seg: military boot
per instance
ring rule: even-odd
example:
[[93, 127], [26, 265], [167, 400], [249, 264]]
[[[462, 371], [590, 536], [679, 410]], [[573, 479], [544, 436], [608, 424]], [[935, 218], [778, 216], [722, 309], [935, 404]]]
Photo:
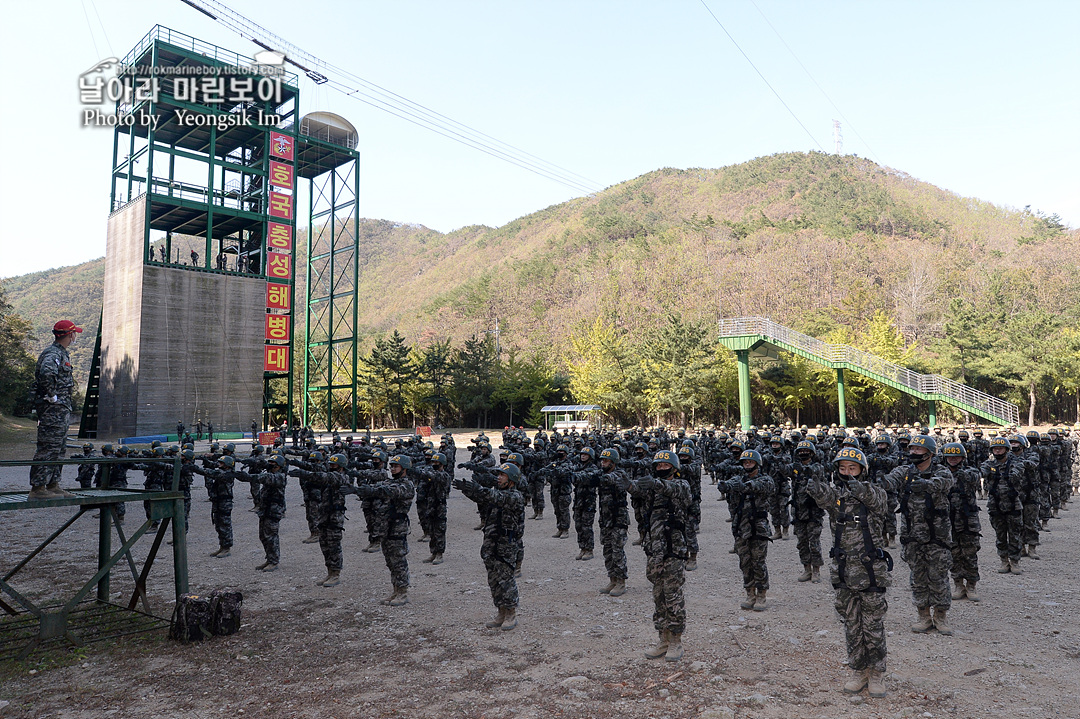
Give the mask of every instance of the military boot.
[[496, 628], [501, 627], [506, 617], [506, 611], [504, 608], [500, 607], [495, 617], [484, 624], [488, 628]]
[[912, 632], [919, 633], [925, 633], [934, 627], [934, 624], [930, 608], [926, 607], [927, 608], [919, 608], [918, 611], [919, 621], [918, 621], [910, 627]]
[[430, 535], [426, 532], [425, 531], [418, 541], [421, 542], [426, 542], [430, 540]]
[[408, 603], [408, 594], [407, 596], [408, 587], [395, 588], [394, 594], [390, 597], [389, 606], [402, 606]]
[[268, 559], [261, 564], [255, 567], [255, 569], [261, 571], [266, 569], [271, 563]]
[[940, 634], [947, 636], [953, 636], [953, 631], [947, 623], [947, 609], [943, 608], [934, 608], [933, 613], [933, 622], [934, 626]]
[[695, 571], [697, 568], [697, 560], [696, 562], [697, 554], [693, 552], [689, 557], [684, 567], [685, 571]]
[[782, 539], [782, 533], [781, 528], [778, 526], [774, 528], [774, 532], [770, 539], [774, 540], [778, 540]]
[[730, 554], [737, 554], [737, 549], [734, 545], [728, 552]]
[[1009, 559], [1006, 556], [1001, 559], [1001, 565], [998, 570], [998, 573], [1007, 574], [1011, 572]]
[[45, 485], [39, 485], [31, 488], [31, 489], [27, 496], [28, 500], [50, 499], [55, 498], [51, 492], [47, 489]]
[[979, 602], [980, 598], [977, 593], [975, 580], [968, 580], [967, 582], [966, 593], [967, 599], [973, 602]]
[[665, 660], [668, 662], [672, 662], [679, 661], [683, 655], [683, 649], [681, 645], [681, 634], [669, 633], [669, 641], [668, 648], [665, 654]]
[[265, 572], [272, 572], [278, 569], [278, 563], [268, 563], [263, 570]]
[[797, 582], [805, 582], [810, 581], [813, 577], [813, 573], [811, 565], [803, 565], [804, 572], [797, 578]]
[[309, 537], [302, 540], [302, 543], [309, 544], [315, 543], [319, 542], [319, 536], [317, 532], [312, 532]]
[[963, 579], [954, 579], [955, 585], [951, 596], [953, 600], [961, 600], [967, 597], [967, 593]]
[[522, 575], [522, 563], [520, 559], [515, 565], [514, 576], [516, 578], [520, 578]]
[[338, 585], [340, 582], [340, 570], [328, 570], [327, 577], [317, 583], [319, 586], [330, 587]]
[[668, 650], [669, 644], [669, 633], [665, 630], [659, 631], [659, 641], [657, 645], [651, 649], [645, 651], [645, 657], [648, 659], [657, 659], [665, 656]]
[[752, 588], [748, 588], [746, 591], [746, 599], [740, 603], [740, 608], [746, 610], [753, 609], [757, 595], [756, 589]]
[[422, 560], [423, 563], [433, 563], [435, 556], [435, 554], [433, 554], [427, 558]]
[[575, 558], [578, 560], [591, 560], [593, 557], [593, 551], [589, 549], [581, 549], [580, 554]]
[[637, 539], [632, 542], [632, 546], [640, 546], [643, 544], [644, 536], [645, 535], [639, 534]]
[[1034, 560], [1041, 560], [1041, 557], [1037, 554], [1036, 547], [1038, 545], [1029, 544], [1027, 554], [1028, 557]]
[[783, 540], [787, 540], [790, 538], [789, 533], [789, 526], [784, 526], [782, 529], [782, 536]]
[[540, 518], [541, 514], [540, 511], [534, 508], [534, 512], [531, 518], [531, 519], [535, 520]]
[[759, 588], [756, 593], [756, 598], [752, 610], [761, 612], [767, 610], [767, 591]]
[[372, 540], [369, 544], [363, 551], [367, 553], [374, 553], [380, 551], [381, 547], [381, 541]]
[[559, 539], [564, 539], [568, 538], [568, 530], [563, 529], [558, 531], [553, 537]]
[[517, 624], [516, 611], [516, 607], [510, 607], [505, 610], [505, 617], [501, 627], [501, 631], [510, 631], [516, 628]]
[[611, 578], [608, 584], [603, 588], [600, 591], [601, 594], [609, 594], [616, 585], [618, 580]]
[[869, 696], [873, 698], [884, 698], [886, 695], [886, 690], [884, 685], [882, 672], [873, 669], [867, 670], [867, 686]]
[[617, 579], [614, 585], [609, 592], [608, 592], [610, 596], [615, 597], [622, 596], [626, 591], [625, 579]]
[[1019, 559], [1010, 559], [1009, 561], [1010, 573], [1014, 575], [1021, 575], [1023, 572], [1021, 568]]
[[75, 497], [76, 495], [61, 488], [57, 482], [53, 482], [46, 485], [46, 490], [49, 491], [54, 498], [67, 497]]
[[868, 681], [867, 670], [854, 670], [851, 678], [843, 686], [843, 692], [850, 694], [859, 694], [867, 685]]
[[812, 569], [812, 580], [811, 578], [812, 583], [821, 583], [820, 568], [821, 567], [815, 566]]
[[444, 562], [443, 553], [438, 553], [433, 555], [431, 563], [434, 565], [438, 565]]

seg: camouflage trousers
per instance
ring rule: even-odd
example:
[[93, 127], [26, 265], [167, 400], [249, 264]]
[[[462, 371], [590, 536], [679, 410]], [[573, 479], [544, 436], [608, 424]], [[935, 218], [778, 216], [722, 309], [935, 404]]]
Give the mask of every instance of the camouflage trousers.
[[996, 548], [999, 557], [1003, 559], [1007, 558], [1011, 560], [1019, 561], [1021, 550], [1021, 538], [1023, 521], [1021, 514], [990, 514], [990, 521], [996, 535]]
[[951, 593], [949, 585], [949, 574], [952, 562], [951, 549], [935, 544], [917, 544], [912, 542], [903, 546], [903, 558], [909, 565], [909, 583], [912, 593], [912, 600], [915, 607], [921, 609], [932, 607], [947, 610], [951, 605]]
[[225, 548], [229, 548], [233, 546], [233, 531], [231, 514], [233, 509], [233, 499], [230, 497], [226, 498], [213, 500], [211, 512], [213, 525], [217, 533], [220, 547]]
[[498, 608], [516, 608], [519, 600], [517, 584], [515, 578], [514, 560], [517, 551], [516, 547], [507, 540], [502, 540], [497, 547], [490, 546], [486, 543], [482, 546], [481, 555], [485, 565], [489, 587], [494, 605]]
[[979, 581], [980, 577], [978, 566], [978, 553], [981, 544], [980, 535], [974, 533], [954, 531], [953, 537], [954, 545], [951, 551], [952, 559], [951, 574], [954, 580], [966, 580], [974, 582]]
[[181, 488], [184, 495], [184, 512], [185, 532], [187, 532], [189, 528], [189, 519], [192, 501], [190, 485]]
[[557, 529], [564, 532], [570, 528], [571, 518], [570, 510], [572, 502], [572, 491], [570, 485], [556, 485], [552, 484], [550, 490], [550, 497], [554, 512], [556, 517]]
[[1049, 479], [1048, 483], [1050, 500], [1051, 509], [1058, 509], [1062, 501], [1062, 485], [1059, 474], [1056, 470], [1049, 471]]
[[766, 561], [769, 543], [767, 539], [740, 536], [735, 539], [735, 548], [739, 558], [739, 562], [743, 577], [743, 585], [745, 589], [769, 590], [769, 584], [768, 571]]
[[83, 465], [79, 467], [77, 478], [78, 483], [82, 489], [91, 489], [95, 471], [95, 470], [93, 465]]
[[[58, 405], [44, 404], [38, 406], [39, 418], [37, 430], [37, 443], [33, 460], [57, 460], [65, 456], [68, 412], [67, 408]], [[31, 466], [30, 471], [30, 487], [42, 486], [59, 482], [62, 470], [62, 466]]]
[[636, 526], [639, 537], [644, 537], [647, 528], [645, 523], [644, 510], [644, 501], [636, 495], [631, 495], [631, 505], [633, 509]]
[[318, 533], [318, 506], [321, 499], [321, 489], [301, 479], [301, 488], [304, 502], [306, 519], [308, 525], [309, 533], [313, 535]]
[[382, 540], [381, 547], [386, 565], [390, 572], [392, 585], [396, 589], [403, 589], [409, 587], [409, 572], [407, 559], [408, 549], [408, 542], [406, 537], [395, 538], [387, 537]]
[[666, 631], [680, 635], [684, 632], [686, 621], [685, 603], [683, 592], [685, 560], [674, 557], [667, 558], [650, 556], [647, 560], [646, 576], [653, 586], [654, 611], [653, 618], [654, 629], [661, 632]]
[[320, 516], [317, 527], [320, 548], [323, 554], [326, 568], [332, 571], [340, 571], [343, 566], [342, 543], [344, 531], [344, 512], [334, 512], [325, 516]]
[[823, 563], [820, 540], [823, 525], [819, 522], [812, 522], [794, 521], [793, 526], [793, 531], [797, 539], [797, 547], [801, 564], [805, 566], [821, 567]]
[[1040, 482], [1039, 491], [1039, 520], [1051, 519], [1053, 508], [1051, 498], [1051, 493], [1048, 480], [1048, 477], [1045, 482]]
[[1040, 525], [1039, 512], [1040, 506], [1038, 502], [1031, 502], [1023, 505], [1022, 517], [1021, 544], [1035, 545], [1039, 545], [1039, 537]]
[[545, 484], [544, 479], [531, 476], [529, 477], [528, 492], [531, 498], [532, 505], [536, 513], [542, 513], [545, 508], [544, 488]]
[[429, 535], [429, 549], [432, 554], [441, 554], [445, 552], [447, 524], [447, 506], [445, 498], [441, 500], [432, 498], [428, 504], [426, 513], [421, 518], [421, 526], [424, 527], [424, 520], [426, 520], [425, 532]]
[[886, 635], [883, 622], [888, 608], [885, 592], [858, 591], [841, 586], [836, 589], [835, 608], [844, 626], [849, 665], [852, 670], [874, 669], [880, 672], [886, 672]]
[[[897, 516], [897, 512], [899, 505], [898, 496], [894, 493], [887, 493], [888, 499], [888, 508], [886, 512], [884, 524], [886, 537], [883, 538], [887, 540], [889, 536], [896, 536], [898, 533]], [[888, 542], [884, 541], [882, 546], [888, 546]]]
[[257, 508], [259, 504], [259, 498], [261, 489], [261, 485], [256, 482], [249, 482], [249, 492], [252, 502], [253, 507]]
[[695, 555], [699, 552], [698, 534], [701, 518], [701, 500], [700, 494], [696, 497], [692, 497], [688, 509], [687, 520], [685, 524], [685, 539], [688, 553]]
[[769, 511], [774, 529], [788, 528], [791, 522], [789, 510], [790, 488], [782, 487], [772, 494], [770, 501], [770, 507]]
[[387, 514], [384, 510], [385, 501], [377, 499], [364, 499], [361, 503], [361, 507], [365, 518], [366, 529], [368, 536], [369, 542], [377, 544], [381, 542], [387, 531]]
[[594, 547], [594, 527], [596, 512], [596, 492], [583, 491], [576, 494], [574, 499], [573, 514], [574, 523], [579, 549], [592, 551]]
[[272, 564], [278, 564], [280, 560], [280, 554], [279, 531], [280, 518], [274, 517], [261, 517], [259, 521], [259, 539], [263, 546], [266, 560]]
[[429, 507], [431, 499], [426, 488], [422, 491], [419, 487], [424, 487], [424, 481], [418, 482], [415, 498], [415, 503], [419, 524], [424, 535], [430, 536], [430, 530]]
[[600, 531], [601, 541], [607, 573], [610, 579], [626, 579], [628, 575], [625, 551], [625, 544], [627, 540], [627, 527], [602, 527]]

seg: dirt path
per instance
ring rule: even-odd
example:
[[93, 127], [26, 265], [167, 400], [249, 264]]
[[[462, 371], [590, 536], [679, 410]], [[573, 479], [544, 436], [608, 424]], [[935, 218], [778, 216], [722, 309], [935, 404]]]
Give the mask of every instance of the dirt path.
[[[200, 591], [228, 585], [244, 591], [244, 627], [238, 635], [185, 647], [150, 637], [110, 647], [94, 644], [79, 663], [28, 673], [29, 667], [0, 666], [4, 717], [474, 717], [1075, 717], [1080, 715], [1080, 629], [1074, 620], [1080, 605], [1080, 558], [1076, 551], [1080, 503], [1074, 502], [1044, 537], [1041, 561], [1026, 561], [1023, 576], [999, 575], [988, 525], [981, 553], [982, 603], [956, 602], [950, 616], [956, 636], [914, 635], [906, 627], [916, 618], [907, 587], [907, 566], [898, 561], [890, 591], [888, 699], [848, 698], [837, 689], [845, 676], [843, 632], [833, 610], [829, 584], [800, 584], [795, 540], [775, 542], [770, 549], [771, 607], [763, 613], [741, 611], [737, 604], [743, 593], [724, 503], [706, 486], [699, 570], [688, 574], [686, 656], [678, 664], [647, 662], [641, 653], [653, 639], [651, 593], [640, 548], [627, 546], [630, 572], [627, 595], [612, 599], [596, 592], [606, 582], [602, 558], [578, 563], [574, 538], [556, 541], [550, 508], [543, 521], [527, 521], [519, 628], [507, 633], [482, 627], [493, 611], [481, 561], [474, 505], [455, 490], [450, 499], [447, 561], [437, 568], [419, 562], [427, 553], [414, 520], [410, 555], [411, 603], [398, 609], [378, 605], [391, 586], [381, 555], [361, 553], [363, 516], [351, 498], [342, 585], [328, 590], [313, 584], [325, 574], [318, 545], [300, 544], [307, 534], [298, 487], [291, 484], [282, 532], [282, 568], [269, 576], [252, 570], [263, 558], [245, 487], [238, 487], [234, 517], [236, 545], [230, 558], [207, 557], [216, 546], [203, 489], [197, 489], [190, 542], [191, 587]], [[71, 540], [32, 564], [36, 571], [18, 585], [34, 596], [47, 595], [58, 579], [89, 574], [96, 546], [91, 522], [82, 520]], [[0, 513], [0, 566], [6, 567], [67, 516], [68, 510]], [[153, 581], [159, 611], [171, 588], [170, 567], [162, 564]], [[4, 470], [0, 486], [25, 486], [24, 471]], [[129, 518], [141, 517], [141, 507], [129, 505]], [[129, 590], [130, 582], [117, 578], [113, 588]]]

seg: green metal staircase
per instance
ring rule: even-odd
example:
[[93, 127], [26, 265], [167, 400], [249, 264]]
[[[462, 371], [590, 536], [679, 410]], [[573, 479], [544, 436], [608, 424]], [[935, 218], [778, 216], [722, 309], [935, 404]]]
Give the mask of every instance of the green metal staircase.
[[924, 375], [848, 345], [831, 344], [798, 332], [763, 317], [745, 317], [721, 320], [719, 324], [719, 341], [738, 355], [740, 362], [740, 405], [743, 398], [744, 371], [746, 386], [745, 395], [746, 401], [742, 411], [744, 428], [750, 425], [748, 357], [752, 354], [776, 358], [779, 349], [837, 371], [838, 394], [841, 423], [845, 423], [843, 372], [849, 370], [930, 403], [930, 426], [936, 423], [935, 402], [940, 401], [1000, 425], [1019, 425], [1019, 411], [1016, 405], [939, 375]]

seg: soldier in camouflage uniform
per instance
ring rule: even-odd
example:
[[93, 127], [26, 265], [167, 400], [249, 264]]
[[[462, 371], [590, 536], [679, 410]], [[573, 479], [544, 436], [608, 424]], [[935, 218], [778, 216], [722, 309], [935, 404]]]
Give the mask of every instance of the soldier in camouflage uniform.
[[953, 475], [955, 483], [949, 494], [953, 543], [951, 572], [955, 586], [951, 598], [957, 600], [966, 598], [975, 602], [979, 601], [976, 585], [980, 578], [978, 567], [978, 552], [980, 548], [981, 525], [978, 514], [980, 509], [975, 499], [980, 486], [980, 471], [967, 465], [968, 453], [964, 445], [959, 442], [946, 444], [940, 451], [946, 467]]
[[849, 665], [854, 675], [842, 688], [847, 693], [859, 693], [866, 687], [871, 697], [881, 698], [887, 694], [882, 679], [886, 669], [886, 635], [883, 623], [888, 607], [885, 592], [890, 583], [892, 559], [878, 544], [884, 534], [882, 525], [888, 508], [887, 492], [869, 479], [867, 458], [861, 450], [845, 446], [833, 460], [837, 467], [836, 486], [830, 486], [817, 477], [809, 482], [807, 492], [829, 516], [833, 537], [831, 579], [836, 595], [834, 606], [844, 626]]
[[292, 469], [287, 474], [302, 480], [306, 480], [313, 486], [319, 488], [320, 499], [317, 508], [317, 525], [320, 546], [328, 573], [326, 578], [316, 583], [318, 586], [332, 587], [340, 584], [340, 573], [343, 566], [342, 545], [346, 507], [345, 494], [352, 489], [351, 479], [348, 473], [348, 457], [343, 454], [336, 454], [327, 460], [325, 471], [313, 471], [309, 469]]
[[284, 455], [276, 454], [266, 459], [265, 470], [256, 474], [249, 474], [241, 479], [259, 487], [258, 491], [254, 493], [257, 502], [256, 511], [259, 521], [259, 537], [265, 551], [265, 562], [255, 567], [259, 570], [269, 572], [277, 570], [280, 560], [279, 523], [286, 510], [285, 492], [287, 481], [287, 462]]
[[768, 571], [766, 562], [769, 542], [769, 509], [775, 487], [772, 477], [762, 471], [762, 458], [758, 450], [746, 450], [738, 457], [742, 471], [735, 474], [731, 478], [718, 483], [718, 489], [726, 493], [733, 504], [732, 529], [747, 597], [740, 604], [740, 608], [764, 611], [767, 607], [767, 591], [769, 587]]
[[791, 466], [790, 457], [784, 449], [782, 438], [776, 434], [769, 438], [769, 444], [763, 456], [763, 469], [773, 480], [774, 488], [770, 498], [769, 510], [772, 520], [774, 531], [772, 539], [787, 539], [789, 532], [790, 522], [789, 505], [791, 496], [790, 477]]
[[[66, 454], [66, 438], [74, 384], [71, 361], [67, 348], [75, 342], [77, 334], [83, 330], [70, 321], [64, 320], [55, 324], [53, 330], [54, 342], [42, 351], [36, 364], [34, 388], [34, 403], [38, 418], [37, 445], [33, 460], [58, 460]], [[35, 465], [30, 468], [30, 481], [31, 489], [27, 499], [44, 499], [75, 496], [59, 488], [62, 466], [45, 466]]]
[[435, 565], [443, 563], [447, 526], [447, 502], [452, 480], [451, 473], [444, 469], [447, 465], [447, 459], [443, 453], [438, 452], [431, 455], [430, 466], [414, 470], [419, 495], [419, 485], [425, 485], [425, 491], [428, 501], [424, 518], [428, 528], [430, 556], [421, 561]]
[[[127, 473], [131, 465], [124, 463], [118, 463], [109, 465], [99, 464], [95, 474], [94, 483], [96, 487], [103, 487], [105, 480], [105, 472], [108, 471], [108, 489], [126, 489], [128, 485]], [[115, 457], [122, 460], [128, 457], [130, 451], [126, 446], [121, 444], [113, 449], [112, 445], [103, 445], [102, 450], [103, 457]], [[126, 515], [126, 503], [116, 503], [111, 506], [119, 523], [124, 523]]]
[[701, 475], [702, 463], [697, 460], [695, 450], [685, 442], [682, 446], [678, 448], [678, 454], [680, 461], [680, 475], [686, 479], [691, 491], [691, 502], [688, 508], [688, 519], [686, 531], [686, 539], [689, 556], [685, 566], [685, 571], [695, 571], [697, 567], [697, 557], [699, 546], [697, 537], [701, 519]]
[[[369, 545], [363, 551], [367, 553], [373, 553], [381, 550], [382, 542], [386, 534], [384, 501], [374, 496], [361, 499], [361, 506], [365, 521]], [[385, 464], [388, 458], [386, 452], [378, 450], [373, 453], [370, 463], [353, 463], [350, 473], [357, 481], [358, 486], [365, 484], [373, 484], [385, 481], [390, 476]]]
[[573, 516], [579, 549], [577, 560], [589, 560], [593, 558], [594, 540], [594, 526], [597, 502], [597, 494], [594, 482], [601, 472], [595, 463], [595, 450], [590, 447], [582, 447], [579, 454], [579, 466], [572, 474], [572, 481], [574, 489]]
[[[1019, 448], [1011, 451], [1024, 467], [1024, 479], [1020, 493], [1023, 504], [1021, 538], [1021, 557], [1028, 557], [1038, 560], [1037, 547], [1039, 543], [1040, 519], [1040, 511], [1044, 508], [1049, 488], [1048, 482], [1041, 481], [1040, 472], [1041, 454], [1052, 455], [1051, 449], [1045, 435], [1033, 445], [1029, 446], [1022, 436], [1018, 435], [1014, 439], [1019, 440]], [[1010, 448], [1012, 449], [1014, 437], [1010, 439]]]
[[391, 477], [380, 483], [359, 485], [355, 490], [362, 499], [370, 497], [381, 499], [384, 503], [386, 534], [382, 541], [382, 550], [386, 564], [390, 572], [393, 592], [380, 603], [390, 606], [401, 606], [408, 602], [409, 573], [407, 560], [408, 548], [407, 538], [409, 533], [409, 513], [415, 493], [414, 484], [407, 478], [412, 466], [412, 459], [407, 455], [396, 455], [387, 462]]
[[949, 494], [955, 480], [948, 470], [933, 463], [936, 447], [935, 439], [920, 434], [909, 442], [907, 461], [888, 474], [882, 482], [884, 488], [892, 487], [900, 496], [902, 559], [908, 563], [913, 601], [920, 619], [910, 627], [913, 632], [922, 633], [935, 629], [942, 635], [950, 636], [953, 632], [947, 623], [947, 612], [951, 605], [951, 593], [949, 589], [949, 572], [952, 561], [952, 536], [949, 512]]
[[1022, 492], [1024, 477], [1022, 458], [1010, 452], [1010, 442], [1004, 437], [994, 437], [990, 443], [991, 458], [982, 464], [980, 470], [988, 497], [987, 511], [996, 536], [996, 546], [1001, 565], [997, 572], [1021, 574], [1020, 562], [1023, 501]]
[[[894, 451], [892, 441], [889, 435], [882, 434], [875, 438], [874, 452], [867, 456], [870, 481], [879, 482], [893, 470], [895, 469], [899, 462], [899, 457]], [[883, 546], [892, 546], [897, 535], [897, 523], [896, 514], [899, 504], [899, 500], [895, 491], [891, 492], [886, 488], [889, 505], [889, 510], [885, 515]]]
[[[634, 445], [632, 455], [627, 459], [623, 460], [622, 465], [627, 470], [632, 481], [647, 475], [651, 475], [651, 457], [648, 453], [648, 446], [642, 442], [638, 442]], [[635, 546], [642, 546], [646, 533], [647, 527], [644, 520], [643, 507], [644, 498], [640, 495], [631, 495], [631, 505], [634, 511], [635, 522], [639, 538], [631, 542]]]
[[[92, 487], [96, 465], [92, 463], [79, 464], [78, 471], [77, 480], [81, 489], [89, 489]], [[90, 459], [94, 457], [94, 446], [90, 443], [84, 443], [82, 446], [83, 454], [77, 458], [81, 459]]]
[[456, 479], [453, 484], [469, 499], [477, 503], [484, 518], [484, 538], [481, 550], [481, 557], [486, 567], [489, 586], [498, 615], [485, 626], [510, 631], [517, 626], [516, 610], [518, 605], [518, 590], [515, 578], [515, 564], [518, 554], [518, 534], [522, 527], [520, 518], [524, 512], [524, 495], [519, 488], [520, 468], [513, 464], [505, 463], [496, 468], [497, 486], [485, 487], [473, 479]]
[[[144, 489], [150, 491], [162, 491], [167, 486], [171, 487], [172, 471], [172, 464], [161, 462], [156, 462], [147, 464], [133, 464], [130, 469], [144, 471]], [[153, 447], [149, 454], [152, 458], [165, 458], [165, 448], [159, 445]], [[144, 500], [144, 509], [147, 520], [151, 518], [151, 509], [152, 503], [148, 500]], [[157, 528], [160, 523], [156, 520], [151, 523], [151, 528]]]
[[629, 515], [627, 505], [627, 493], [630, 481], [624, 470], [618, 468], [620, 457], [617, 449], [610, 448], [602, 451], [600, 457], [601, 474], [596, 478], [600, 519], [599, 518], [601, 541], [609, 583], [601, 592], [615, 597], [623, 595], [626, 591], [627, 565], [625, 553]]
[[686, 616], [683, 592], [685, 562], [688, 556], [685, 538], [685, 530], [691, 496], [689, 486], [680, 476], [678, 455], [668, 450], [660, 450], [653, 455], [651, 475], [634, 480], [628, 488], [632, 495], [641, 497], [646, 529], [645, 541], [642, 545], [647, 557], [646, 576], [653, 586], [654, 611], [653, 623], [660, 636], [658, 644], [644, 653], [647, 659], [656, 659], [663, 657], [668, 661], [678, 661], [683, 655], [681, 639], [685, 629]]
[[804, 572], [798, 578], [798, 582], [820, 583], [820, 568], [823, 563], [820, 541], [823, 511], [808, 491], [811, 481], [823, 482], [824, 472], [820, 464], [815, 461], [814, 445], [805, 439], [797, 444], [794, 461], [791, 470], [791, 487], [792, 523], [800, 559]]
[[233, 505], [233, 489], [234, 481], [247, 477], [246, 473], [235, 471], [235, 458], [229, 455], [223, 455], [217, 461], [218, 469], [194, 467], [192, 472], [205, 476], [212, 503], [212, 520], [219, 539], [219, 549], [209, 555], [218, 558], [229, 557], [233, 544], [233, 530], [231, 516]]

